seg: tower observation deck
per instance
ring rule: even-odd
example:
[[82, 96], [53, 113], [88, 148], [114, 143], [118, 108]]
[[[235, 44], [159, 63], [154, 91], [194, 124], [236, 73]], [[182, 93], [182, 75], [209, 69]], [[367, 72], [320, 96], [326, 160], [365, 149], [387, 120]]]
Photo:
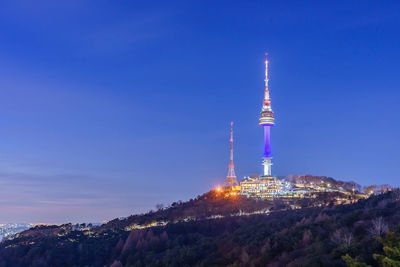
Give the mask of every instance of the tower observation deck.
[[268, 84], [268, 65], [267, 52], [265, 55], [265, 83], [264, 100], [260, 116], [259, 123], [264, 129], [264, 153], [263, 157], [264, 175], [270, 177], [272, 174], [271, 170], [272, 162], [272, 158], [270, 142], [270, 128], [275, 125], [275, 120], [273, 111], [272, 111], [269, 91]]

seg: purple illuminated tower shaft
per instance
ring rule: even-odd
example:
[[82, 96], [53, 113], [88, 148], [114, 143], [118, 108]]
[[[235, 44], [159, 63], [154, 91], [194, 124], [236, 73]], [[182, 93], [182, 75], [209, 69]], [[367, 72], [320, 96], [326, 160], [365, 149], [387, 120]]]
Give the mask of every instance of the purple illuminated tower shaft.
[[268, 66], [267, 53], [265, 56], [265, 85], [264, 100], [260, 118], [259, 121], [259, 125], [263, 126], [264, 130], [264, 151], [263, 160], [264, 172], [264, 176], [271, 176], [272, 174], [271, 170], [272, 162], [270, 142], [270, 129], [275, 123], [274, 114], [271, 107], [271, 103], [270, 98], [268, 84]]
[[272, 157], [271, 156], [270, 137], [270, 127], [272, 126], [267, 126], [265, 125], [263, 126], [264, 130], [264, 158]]

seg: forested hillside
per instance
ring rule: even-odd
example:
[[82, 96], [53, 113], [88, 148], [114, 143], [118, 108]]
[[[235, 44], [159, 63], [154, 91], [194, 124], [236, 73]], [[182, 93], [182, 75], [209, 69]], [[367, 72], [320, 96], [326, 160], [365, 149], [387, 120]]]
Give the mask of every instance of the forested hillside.
[[[15, 239], [3, 242], [0, 248], [0, 266], [226, 266], [347, 266], [342, 258], [345, 254], [376, 267], [377, 262], [373, 257], [373, 253], [382, 253], [382, 244], [376, 240], [376, 236], [383, 236], [390, 230], [399, 233], [400, 211], [400, 194], [398, 190], [359, 201], [355, 204], [341, 205], [306, 206], [301, 209], [290, 209], [285, 203], [274, 201], [267, 202], [243, 199], [236, 202], [230, 199], [222, 200], [207, 194], [188, 202], [175, 204], [170, 207], [144, 215], [131, 216], [123, 220], [114, 220], [100, 227], [81, 230], [74, 230], [68, 225], [32, 229], [25, 232]], [[126, 227], [135, 224], [144, 223], [156, 218], [166, 220], [183, 214], [180, 218], [163, 226], [156, 226], [126, 231]], [[205, 203], [212, 203], [216, 201], [219, 206], [217, 213], [229, 209], [222, 217], [207, 218], [209, 209], [204, 208]], [[248, 215], [244, 213], [228, 216], [247, 205], [249, 211], [259, 209], [269, 209], [270, 213]], [[193, 216], [188, 210], [194, 210], [201, 213], [203, 217], [195, 220], [184, 220], [184, 216]], [[259, 205], [256, 209], [251, 205]]]

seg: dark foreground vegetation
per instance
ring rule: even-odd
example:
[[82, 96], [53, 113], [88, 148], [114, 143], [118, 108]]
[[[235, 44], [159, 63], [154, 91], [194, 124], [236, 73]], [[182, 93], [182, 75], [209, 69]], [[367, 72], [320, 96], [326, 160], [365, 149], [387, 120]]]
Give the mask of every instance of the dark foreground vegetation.
[[[391, 230], [391, 240], [396, 240], [396, 234], [400, 234], [400, 191], [395, 191], [361, 200], [356, 203], [347, 205], [329, 205], [329, 195], [321, 196], [327, 204], [320, 207], [307, 201], [295, 203], [296, 207], [302, 205], [303, 209], [289, 209], [292, 204], [279, 201], [258, 201], [239, 198], [235, 200], [220, 198], [210, 193], [188, 202], [174, 204], [170, 207], [144, 215], [131, 216], [123, 220], [115, 220], [97, 228], [76, 230], [70, 225], [39, 227], [26, 231], [17, 238], [0, 243], [0, 266], [233, 266], [347, 266], [346, 261], [354, 266], [380, 266], [378, 255], [384, 255], [382, 238]], [[170, 221], [166, 225], [126, 231], [127, 227], [137, 224], [141, 225], [158, 220]], [[267, 209], [273, 211], [268, 215], [244, 215], [228, 216], [240, 210], [251, 211]], [[219, 214], [221, 218], [211, 219], [207, 216]], [[196, 214], [200, 214], [199, 218], [185, 219], [192, 217]]]

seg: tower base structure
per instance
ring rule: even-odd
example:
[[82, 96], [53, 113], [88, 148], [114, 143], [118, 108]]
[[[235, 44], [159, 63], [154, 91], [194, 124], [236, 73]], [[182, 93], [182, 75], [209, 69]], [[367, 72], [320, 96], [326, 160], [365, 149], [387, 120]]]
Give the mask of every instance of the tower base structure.
[[227, 176], [225, 181], [224, 188], [225, 190], [232, 191], [240, 191], [240, 185], [237, 180], [236, 176]]
[[264, 167], [264, 176], [270, 177], [272, 174], [272, 173], [271, 169], [273, 164], [272, 163], [272, 157], [264, 157], [263, 160], [262, 164]]

